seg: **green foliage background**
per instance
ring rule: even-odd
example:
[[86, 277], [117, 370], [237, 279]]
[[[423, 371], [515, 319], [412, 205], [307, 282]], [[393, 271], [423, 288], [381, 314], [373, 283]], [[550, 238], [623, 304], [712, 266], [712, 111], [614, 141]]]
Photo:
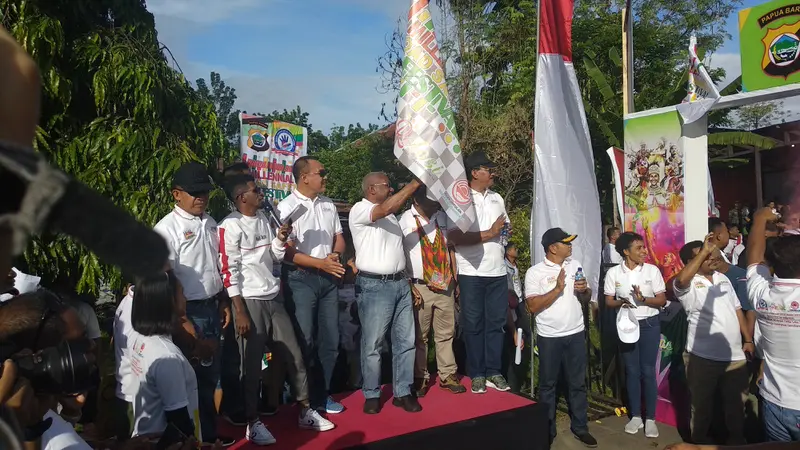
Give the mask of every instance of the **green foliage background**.
[[[224, 74], [213, 74], [190, 85], [157, 37], [154, 19], [143, 0], [0, 0], [3, 24], [40, 65], [43, 84], [42, 117], [34, 146], [55, 164], [120, 205], [149, 226], [169, 211], [172, 203], [167, 187], [175, 169], [184, 162], [196, 160], [215, 168], [219, 159], [230, 163], [237, 156], [238, 126], [235, 89], [225, 85]], [[511, 240], [519, 246], [521, 263], [529, 261], [528, 228], [531, 200], [532, 169], [531, 138], [537, 52], [537, 13], [535, 0], [500, 0], [490, 14], [483, 14], [484, 1], [436, 0], [447, 26], [436, 25], [442, 56], [447, 62], [450, 97], [457, 114], [458, 129], [464, 151], [485, 150], [501, 167], [495, 189], [504, 196], [515, 228]], [[638, 0], [633, 2], [635, 104], [638, 110], [674, 104], [684, 96], [688, 39], [694, 33], [703, 52], [714, 53], [728, 38], [724, 21], [741, 3], [737, 0]], [[604, 222], [612, 222], [611, 170], [604, 151], [623, 140], [620, 56], [623, 0], [577, 0], [573, 28], [573, 57], [591, 133]], [[408, 173], [392, 156], [392, 138], [376, 131], [382, 127], [375, 124], [340, 126], [325, 133], [313, 127], [308, 113], [298, 108], [257, 115], [309, 127], [309, 150], [317, 155], [329, 170], [328, 196], [351, 202], [359, 200], [361, 176], [370, 171], [386, 171], [395, 185], [407, 181]], [[58, 277], [74, 280], [81, 291], [96, 292], [101, 282], [117, 287], [121, 275], [66, 237], [48, 235], [34, 240], [19, 265], [50, 279]], [[397, 88], [405, 25], [402, 21], [377, 65], [387, 92]], [[218, 217], [224, 212], [222, 193], [213, 193], [212, 214]], [[712, 114], [711, 126], [732, 125], [726, 111]], [[723, 69], [709, 67], [712, 78], [724, 78]], [[741, 138], [728, 134], [726, 143]], [[391, 121], [391, 104], [385, 110]]]

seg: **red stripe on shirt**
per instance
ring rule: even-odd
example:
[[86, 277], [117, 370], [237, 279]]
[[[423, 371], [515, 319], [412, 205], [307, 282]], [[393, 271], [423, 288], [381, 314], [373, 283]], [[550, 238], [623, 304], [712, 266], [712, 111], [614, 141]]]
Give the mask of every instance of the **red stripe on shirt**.
[[224, 237], [225, 229], [219, 226], [219, 250], [221, 254], [221, 270], [223, 277], [223, 283], [226, 288], [231, 287], [231, 276], [229, 262], [229, 258], [226, 252], [225, 241]]

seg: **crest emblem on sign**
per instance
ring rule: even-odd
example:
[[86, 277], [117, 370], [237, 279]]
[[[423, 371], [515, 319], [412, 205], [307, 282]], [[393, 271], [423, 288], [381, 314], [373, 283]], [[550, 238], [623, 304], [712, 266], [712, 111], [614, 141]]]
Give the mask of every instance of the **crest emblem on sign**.
[[281, 151], [293, 153], [296, 147], [296, 140], [294, 135], [289, 130], [285, 129], [280, 129], [275, 133], [274, 140], [274, 144], [275, 148]]
[[786, 78], [790, 75], [800, 70], [800, 37], [798, 37], [798, 33], [800, 25], [796, 24], [783, 25], [773, 29], [767, 29], [762, 41], [764, 48], [764, 55], [762, 59], [762, 69], [765, 74], [772, 76]]
[[247, 146], [256, 151], [264, 151], [269, 149], [268, 139], [267, 136], [256, 129], [250, 129], [249, 133]]

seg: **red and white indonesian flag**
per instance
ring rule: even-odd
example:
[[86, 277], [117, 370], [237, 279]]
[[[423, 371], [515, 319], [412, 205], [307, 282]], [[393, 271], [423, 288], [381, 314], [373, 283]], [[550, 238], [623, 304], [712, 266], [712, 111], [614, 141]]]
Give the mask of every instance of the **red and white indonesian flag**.
[[591, 143], [580, 92], [572, 61], [571, 36], [574, 0], [540, 0], [539, 15], [539, 41], [536, 86], [534, 137], [534, 197], [531, 224], [531, 246], [533, 250], [533, 264], [543, 261], [545, 254], [540, 242], [543, 233], [550, 228], [559, 227], [568, 233], [577, 234], [579, 238], [573, 242], [573, 258], [581, 262], [593, 292], [597, 292], [602, 246], [601, 213]]
[[429, 197], [438, 200], [449, 219], [465, 233], [475, 221], [476, 216], [463, 162], [461, 149], [455, 125], [455, 118], [449, 99], [445, 78], [444, 68], [434, 30], [434, 24], [430, 13], [428, 0], [412, 0], [409, 16], [405, 51], [398, 103], [394, 155], [427, 186]]

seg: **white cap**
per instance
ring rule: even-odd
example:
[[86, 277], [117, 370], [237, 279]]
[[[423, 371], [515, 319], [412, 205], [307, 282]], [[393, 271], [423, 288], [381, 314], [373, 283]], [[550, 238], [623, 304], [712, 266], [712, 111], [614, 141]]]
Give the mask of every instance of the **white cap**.
[[628, 308], [622, 307], [617, 314], [616, 326], [617, 324], [617, 330], [620, 340], [624, 343], [630, 344], [638, 342], [640, 335], [639, 325], [632, 308]]

